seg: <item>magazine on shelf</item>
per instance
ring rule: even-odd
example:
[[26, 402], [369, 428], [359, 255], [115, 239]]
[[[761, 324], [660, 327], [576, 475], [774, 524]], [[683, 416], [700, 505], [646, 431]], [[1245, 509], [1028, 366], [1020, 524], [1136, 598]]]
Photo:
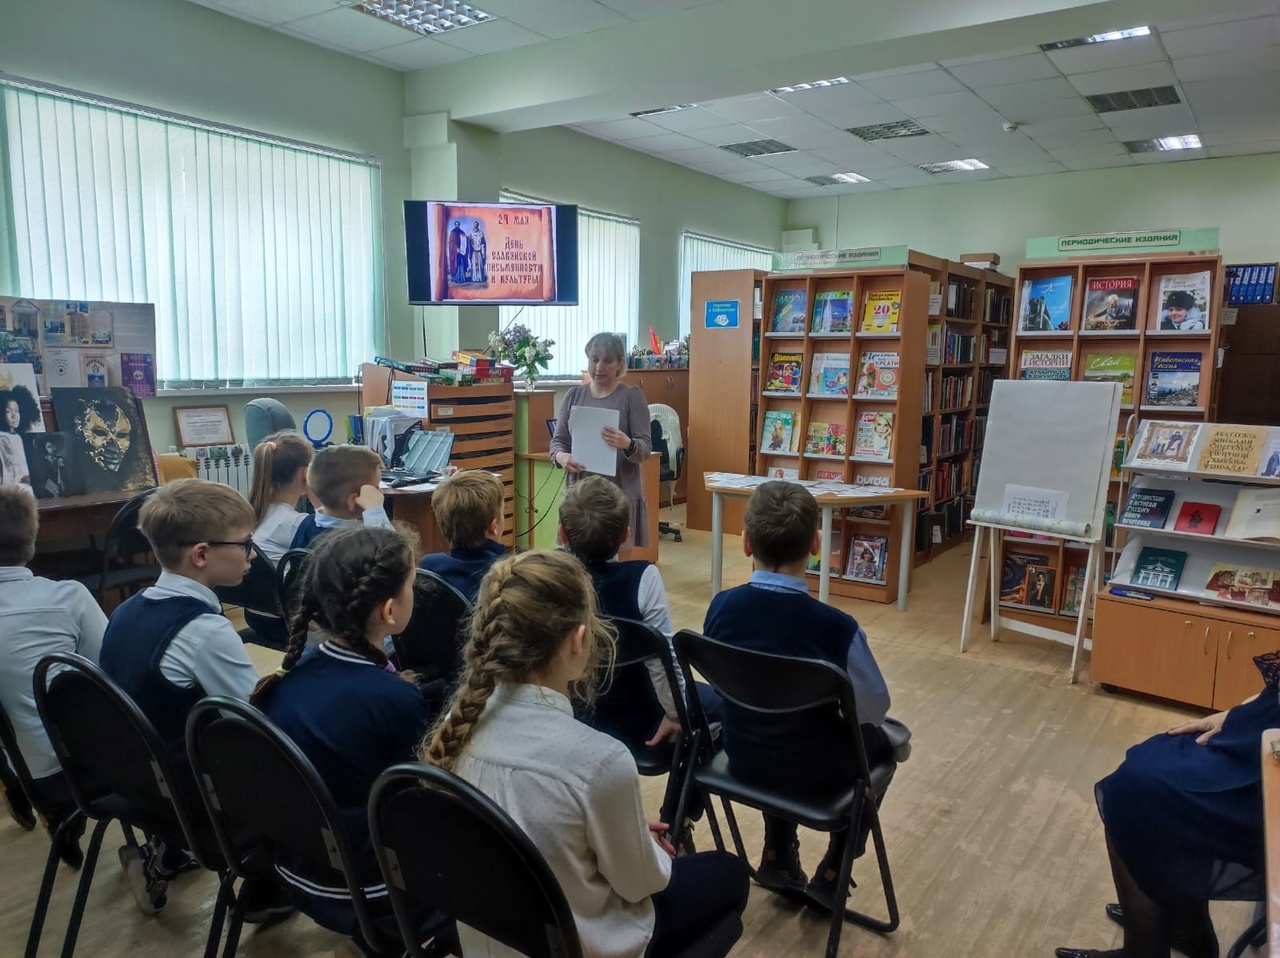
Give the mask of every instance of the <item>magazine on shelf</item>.
[[803, 352], [772, 352], [763, 391], [767, 393], [781, 393], [795, 395], [801, 395], [803, 380]]
[[1021, 352], [1019, 378], [1025, 380], [1067, 380], [1071, 379], [1072, 353], [1071, 349], [1035, 349], [1027, 348]]
[[1131, 331], [1136, 329], [1136, 307], [1140, 279], [1135, 276], [1121, 277], [1100, 277], [1087, 279], [1081, 329], [1091, 331]]
[[841, 423], [811, 422], [808, 426], [804, 453], [811, 454], [844, 456], [846, 451], [845, 425]]
[[894, 423], [894, 412], [864, 412], [859, 415], [856, 432], [854, 453], [856, 457], [888, 461], [891, 457]]
[[1181, 506], [1175, 522], [1174, 530], [1180, 532], [1204, 535], [1208, 536], [1214, 534], [1221, 512], [1221, 506], [1217, 504], [1191, 501], [1186, 501]]
[[1119, 382], [1122, 386], [1122, 405], [1131, 405], [1133, 401], [1132, 395], [1136, 360], [1132, 353], [1095, 353], [1085, 355], [1084, 361], [1083, 380], [1089, 382]]
[[1280, 605], [1280, 596], [1277, 592], [1277, 572], [1271, 569], [1226, 562], [1218, 562], [1211, 565], [1209, 578], [1204, 588], [1205, 593], [1220, 599], [1267, 607]]
[[1187, 552], [1151, 547], [1143, 547], [1139, 555], [1129, 584], [1139, 587], [1143, 586], [1170, 591], [1176, 590], [1187, 559]]
[[1000, 602], [1021, 605], [1026, 605], [1026, 585], [1029, 569], [1053, 569], [1049, 553], [1024, 551], [1006, 545], [1002, 554]]
[[1024, 280], [1022, 292], [1022, 309], [1019, 319], [1019, 332], [1042, 332], [1065, 331], [1071, 329], [1071, 298], [1074, 278], [1070, 273], [1059, 276]]
[[1152, 317], [1150, 329], [1168, 332], [1178, 331], [1187, 332], [1205, 331], [1209, 328], [1211, 279], [1209, 270], [1186, 274], [1167, 274], [1159, 277], [1157, 308]]
[[[833, 576], [839, 576], [840, 572], [844, 533], [842, 529], [837, 528], [832, 531], [831, 549], [828, 560], [827, 567], [829, 574]], [[817, 574], [821, 572], [819, 555], [815, 553], [810, 555], [806, 568], [807, 572]]]
[[1158, 469], [1186, 471], [1189, 467], [1192, 455], [1202, 424], [1198, 423], [1159, 421], [1152, 420], [1141, 423], [1141, 430], [1133, 445], [1132, 456], [1126, 466], [1132, 469]]
[[1026, 566], [1022, 604], [1030, 608], [1051, 612], [1055, 610], [1055, 594], [1057, 569], [1050, 565], [1044, 564]]
[[885, 584], [885, 563], [888, 541], [885, 536], [856, 536], [852, 541], [845, 573], [845, 579], [872, 584]]
[[852, 291], [825, 291], [817, 294], [815, 300], [811, 328], [812, 333], [847, 333], [852, 331]]
[[785, 481], [798, 480], [799, 476], [799, 469], [779, 467], [770, 469], [767, 474], [769, 479]]
[[770, 332], [803, 333], [806, 314], [806, 291], [802, 289], [780, 289], [775, 292], [773, 311], [770, 328]]
[[900, 357], [896, 351], [869, 351], [862, 354], [855, 392], [856, 397], [867, 398], [896, 399], [898, 394], [899, 370]]
[[838, 397], [847, 397], [849, 393], [849, 377], [850, 369], [849, 356], [844, 353], [817, 353], [813, 357], [809, 392], [815, 395]]
[[1151, 352], [1144, 406], [1199, 407], [1200, 377], [1202, 355], [1197, 352]]
[[798, 436], [794, 427], [797, 414], [791, 411], [779, 410], [769, 410], [764, 413], [761, 447], [765, 454], [772, 452], [796, 452]]
[[1073, 557], [1067, 560], [1065, 573], [1063, 579], [1063, 593], [1059, 611], [1063, 615], [1079, 615], [1080, 602], [1085, 590], [1085, 578], [1087, 570], [1087, 560], [1082, 556], [1077, 558]]
[[862, 332], [871, 333], [897, 333], [901, 304], [901, 290], [888, 290], [886, 291], [872, 291], [867, 294], [862, 325]]

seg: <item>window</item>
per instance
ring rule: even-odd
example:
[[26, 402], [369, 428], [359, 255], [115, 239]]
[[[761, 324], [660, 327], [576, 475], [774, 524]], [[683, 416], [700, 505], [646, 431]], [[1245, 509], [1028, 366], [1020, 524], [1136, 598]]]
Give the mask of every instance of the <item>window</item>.
[[680, 298], [679, 304], [680, 336], [688, 335], [691, 328], [691, 276], [693, 272], [717, 270], [750, 269], [769, 271], [774, 268], [774, 251], [684, 231], [681, 235]]
[[376, 160], [285, 142], [24, 83], [4, 81], [0, 113], [0, 171], [7, 165], [8, 230], [15, 295], [58, 299], [153, 303], [156, 311], [157, 379], [167, 386], [350, 382], [359, 364], [377, 353], [383, 340], [384, 299], [380, 213], [380, 167]]
[[[578, 230], [579, 306], [500, 306], [499, 311], [501, 329], [515, 321], [527, 326], [535, 335], [554, 340], [553, 357], [544, 376], [577, 378], [585, 367], [584, 345], [591, 336], [602, 331], [621, 334], [629, 347], [638, 342], [639, 324], [639, 224], [637, 220], [580, 208]], [[547, 202], [504, 192], [500, 196], [503, 202]]]

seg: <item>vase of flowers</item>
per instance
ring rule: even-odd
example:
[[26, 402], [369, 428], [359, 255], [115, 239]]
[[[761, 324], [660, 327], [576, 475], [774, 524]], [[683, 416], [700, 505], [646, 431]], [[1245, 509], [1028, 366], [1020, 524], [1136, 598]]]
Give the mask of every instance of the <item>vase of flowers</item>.
[[527, 390], [531, 391], [535, 388], [539, 373], [547, 368], [552, 357], [551, 347], [555, 345], [553, 340], [536, 337], [526, 325], [511, 323], [505, 329], [489, 333], [489, 350], [499, 361], [511, 364]]

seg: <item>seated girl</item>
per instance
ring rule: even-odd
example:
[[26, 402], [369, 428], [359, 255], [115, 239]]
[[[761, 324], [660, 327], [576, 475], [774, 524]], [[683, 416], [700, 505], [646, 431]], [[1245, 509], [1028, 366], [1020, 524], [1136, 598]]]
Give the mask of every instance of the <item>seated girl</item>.
[[[586, 955], [652, 956], [676, 954], [726, 919], [739, 920], [747, 900], [748, 872], [744, 863], [728, 853], [712, 852], [677, 858], [664, 836], [667, 825], [647, 822], [635, 763], [624, 744], [575, 720], [571, 699], [591, 700], [600, 661], [612, 657], [615, 638], [612, 627], [598, 616], [593, 583], [577, 559], [559, 551], [526, 553], [497, 561], [483, 579], [464, 651], [464, 672], [450, 708], [423, 745], [424, 759], [469, 781], [506, 810], [544, 855], [568, 899]], [[509, 954], [500, 944], [460, 925], [459, 935], [465, 954]]]
[[296, 510], [300, 499], [307, 495], [307, 470], [313, 458], [311, 443], [294, 431], [282, 431], [266, 437], [253, 450], [253, 484], [249, 497], [257, 522], [253, 536], [255, 548], [274, 567], [289, 548], [298, 527], [307, 514]]

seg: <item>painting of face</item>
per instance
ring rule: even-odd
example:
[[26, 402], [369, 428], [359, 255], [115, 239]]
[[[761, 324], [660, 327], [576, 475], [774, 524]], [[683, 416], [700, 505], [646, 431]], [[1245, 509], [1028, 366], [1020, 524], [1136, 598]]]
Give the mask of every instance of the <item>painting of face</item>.
[[96, 403], [92, 405], [86, 404], [83, 415], [76, 420], [76, 428], [92, 462], [111, 472], [118, 472], [132, 442], [132, 425], [125, 411], [113, 403]]
[[151, 487], [156, 484], [153, 460], [141, 407], [128, 389], [120, 387], [100, 388], [55, 388], [51, 391], [55, 415], [62, 430], [68, 434], [70, 478], [87, 493], [130, 491]]

